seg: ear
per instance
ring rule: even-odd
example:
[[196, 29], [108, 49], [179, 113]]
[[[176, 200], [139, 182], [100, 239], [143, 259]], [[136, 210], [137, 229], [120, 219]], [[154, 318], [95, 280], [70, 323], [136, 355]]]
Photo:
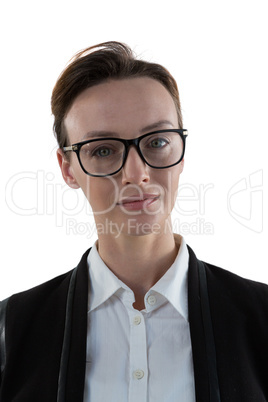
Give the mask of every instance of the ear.
[[70, 163], [70, 160], [66, 158], [66, 157], [63, 151], [59, 148], [57, 151], [57, 157], [58, 161], [62, 174], [64, 180], [68, 186], [74, 189], [76, 189], [80, 188], [80, 186], [77, 181], [73, 173], [73, 170]]

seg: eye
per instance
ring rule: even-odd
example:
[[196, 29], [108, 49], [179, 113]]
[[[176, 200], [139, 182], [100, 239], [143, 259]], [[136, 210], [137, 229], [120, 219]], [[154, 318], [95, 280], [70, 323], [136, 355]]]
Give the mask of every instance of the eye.
[[111, 155], [112, 154], [112, 150], [110, 148], [106, 147], [100, 147], [92, 152], [92, 156], [102, 157], [106, 157]]
[[150, 143], [151, 147], [154, 148], [159, 148], [163, 147], [168, 143], [167, 140], [166, 140], [162, 138], [157, 138], [153, 139]]
[[114, 155], [117, 151], [116, 146], [112, 144], [100, 144], [96, 145], [96, 143], [89, 143], [84, 145], [81, 149], [80, 153], [89, 158], [106, 158]]

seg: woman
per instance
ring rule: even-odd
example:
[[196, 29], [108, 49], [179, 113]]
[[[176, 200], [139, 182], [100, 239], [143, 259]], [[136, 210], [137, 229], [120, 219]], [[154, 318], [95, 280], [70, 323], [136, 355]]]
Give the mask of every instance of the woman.
[[6, 323], [2, 338], [2, 376], [1, 401], [19, 400], [36, 401], [166, 401], [265, 401], [268, 396], [265, 358], [268, 354], [267, 345], [267, 324], [263, 317], [267, 316], [268, 296], [267, 286], [245, 280], [218, 268], [199, 262], [181, 236], [173, 234], [170, 215], [175, 202], [180, 174], [183, 170], [185, 145], [187, 131], [183, 129], [179, 97], [176, 82], [167, 70], [159, 65], [135, 59], [130, 49], [121, 43], [107, 42], [79, 53], [58, 79], [52, 95], [52, 109], [55, 119], [54, 128], [59, 145], [57, 156], [64, 180], [70, 187], [82, 189], [93, 210], [99, 240], [85, 253], [76, 269], [39, 287], [12, 297], [2, 304], [2, 322]]

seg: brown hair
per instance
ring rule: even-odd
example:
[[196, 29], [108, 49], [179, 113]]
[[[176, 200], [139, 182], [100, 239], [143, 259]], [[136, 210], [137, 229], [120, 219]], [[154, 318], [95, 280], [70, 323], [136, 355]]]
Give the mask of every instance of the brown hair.
[[179, 96], [177, 85], [175, 80], [167, 70], [161, 65], [136, 59], [131, 49], [126, 44], [112, 41], [93, 46], [81, 51], [74, 56], [70, 63], [61, 74], [58, 79], [52, 93], [51, 104], [54, 121], [53, 129], [60, 148], [62, 148], [67, 145], [68, 138], [63, 122], [75, 99], [80, 93], [86, 89], [109, 79], [119, 79], [139, 77], [147, 77], [152, 78], [160, 82], [170, 93], [174, 101], [177, 111], [179, 128], [182, 128], [182, 119]]

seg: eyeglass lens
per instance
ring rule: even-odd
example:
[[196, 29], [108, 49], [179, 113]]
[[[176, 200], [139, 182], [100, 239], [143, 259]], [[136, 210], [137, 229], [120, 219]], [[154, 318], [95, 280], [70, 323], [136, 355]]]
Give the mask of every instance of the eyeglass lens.
[[[124, 143], [115, 139], [113, 140], [102, 139], [100, 140], [84, 144], [80, 149], [80, 159], [84, 168], [88, 173], [96, 175], [108, 175], [113, 173], [122, 167], [125, 153], [125, 148]], [[139, 144], [140, 150], [146, 162], [153, 167], [158, 167], [162, 168], [167, 167], [176, 163], [180, 160], [183, 152], [183, 141], [180, 135], [176, 132], [167, 132], [163, 133], [156, 133], [142, 138]]]

